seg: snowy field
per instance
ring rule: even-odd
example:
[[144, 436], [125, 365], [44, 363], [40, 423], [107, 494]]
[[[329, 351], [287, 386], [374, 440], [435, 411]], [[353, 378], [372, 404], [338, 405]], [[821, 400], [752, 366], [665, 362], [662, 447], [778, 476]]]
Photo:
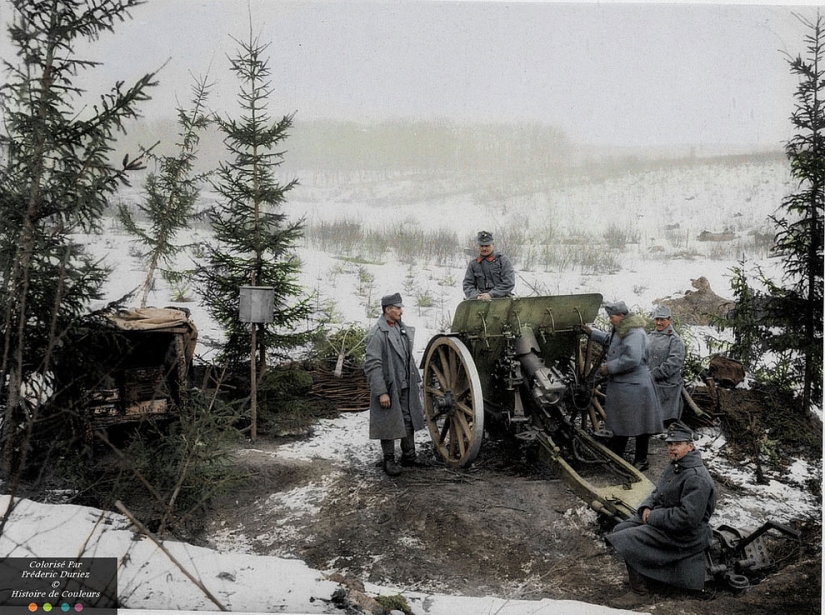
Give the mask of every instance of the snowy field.
[[[730, 269], [740, 261], [753, 233], [762, 231], [791, 185], [781, 165], [754, 164], [731, 168], [699, 165], [673, 174], [662, 171], [591, 184], [542, 186], [535, 191], [501, 199], [481, 198], [479, 189], [429, 194], [405, 184], [354, 184], [346, 187], [302, 185], [291, 194], [286, 212], [312, 226], [324, 221], [350, 220], [372, 229], [398, 222], [424, 229], [452, 229], [463, 248], [481, 228], [495, 232], [504, 248], [518, 227], [527, 230], [523, 246], [542, 241], [538, 235], [552, 226], [559, 246], [570, 236], [599, 237], [612, 223], [628, 229], [637, 240], [614, 254], [621, 266], [619, 271], [591, 272], [574, 267], [561, 271], [536, 266], [527, 271], [517, 259], [517, 295], [601, 293], [607, 301], [624, 300], [635, 310], [651, 312], [657, 299], [678, 296], [691, 288], [691, 280], [705, 276], [716, 293], [730, 299]], [[60, 556], [79, 554], [125, 558], [119, 584], [126, 608], [146, 610], [207, 611], [218, 610], [149, 539], [136, 539], [122, 515], [69, 505], [50, 505], [21, 501], [0, 540], [0, 556]], [[423, 253], [413, 262], [402, 262], [391, 250], [381, 256], [365, 258], [355, 247], [347, 253], [327, 253], [308, 240], [295, 251], [302, 264], [301, 283], [316, 303], [334, 307], [338, 323], [372, 324], [381, 295], [398, 291], [405, 297], [405, 322], [417, 329], [415, 351], [419, 357], [430, 337], [448, 327], [455, 307], [462, 299], [460, 285], [467, 259], [463, 255], [438, 265]], [[241, 544], [224, 543], [221, 552], [169, 541], [165, 546], [198, 575], [231, 610], [243, 612], [336, 613], [327, 601], [337, 585], [299, 561], [249, 555]], [[744, 488], [745, 493], [720, 501], [714, 522], [749, 528], [770, 519], [786, 523], [799, 518], [818, 518], [822, 506], [804, 489], [807, 479], [821, 479], [821, 468], [798, 461], [782, 476], [769, 476], [769, 485], [755, 485], [752, 467], [730, 467], [721, 452], [725, 440], [716, 429], [704, 429], [698, 445], [708, 465]], [[367, 442], [366, 414], [356, 414], [320, 422], [310, 439], [281, 447], [276, 454], [293, 458], [325, 458], [336, 464], [368, 464], [375, 454]], [[573, 602], [523, 601], [404, 593], [417, 612], [439, 615], [470, 613], [589, 615], [616, 612], [606, 607]], [[128, 239], [113, 220], [103, 237], [78, 237], [115, 269], [105, 300], [112, 300], [138, 287], [144, 275]], [[269, 504], [310, 516], [324, 490], [324, 483], [277, 495]], [[175, 304], [189, 308], [203, 340], [221, 337], [191, 288], [187, 290], [189, 301]], [[696, 241], [702, 231], [732, 231], [740, 243], [725, 248]], [[159, 281], [149, 303], [161, 306], [173, 304], [175, 291]], [[763, 255], [745, 255], [747, 266], [757, 264], [772, 272], [777, 266]], [[187, 240], [208, 240], [206, 231], [192, 231]], [[394, 588], [366, 587], [374, 593], [391, 593]], [[202, 345], [197, 352], [205, 359], [210, 355]], [[180, 267], [192, 266], [183, 258]]]

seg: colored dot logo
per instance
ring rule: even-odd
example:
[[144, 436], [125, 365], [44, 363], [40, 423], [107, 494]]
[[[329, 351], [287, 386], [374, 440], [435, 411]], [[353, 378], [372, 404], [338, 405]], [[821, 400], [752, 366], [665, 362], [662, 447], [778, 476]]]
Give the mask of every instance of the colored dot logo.
[[70, 610], [70, 606], [69, 604], [64, 602], [60, 607], [63, 612], [67, 612]]
[[[40, 608], [45, 612], [48, 613], [54, 608], [52, 604], [48, 603], [43, 604], [43, 606], [39, 607], [36, 603], [30, 603], [27, 608], [31, 612], [36, 612]], [[59, 608], [64, 613], [68, 613], [72, 607], [67, 603], [62, 603]], [[84, 607], [81, 603], [76, 603], [73, 608], [78, 614], [82, 611]]]
[[33, 612], [37, 611], [38, 606], [34, 603], [30, 603], [28, 606], [28, 610], [31, 612]]
[[52, 605], [49, 603], [45, 603], [42, 608], [43, 608], [43, 611], [48, 612], [50, 612], [52, 609]]
[[76, 612], [81, 612], [83, 609], [83, 605], [79, 603], [76, 603], [74, 607]]

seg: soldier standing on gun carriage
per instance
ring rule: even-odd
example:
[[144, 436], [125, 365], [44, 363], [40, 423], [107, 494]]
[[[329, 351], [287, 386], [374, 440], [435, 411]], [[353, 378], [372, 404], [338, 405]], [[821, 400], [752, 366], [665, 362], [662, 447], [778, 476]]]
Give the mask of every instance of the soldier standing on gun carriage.
[[644, 329], [645, 320], [637, 315], [629, 315], [629, 309], [623, 301], [604, 305], [612, 328], [609, 333], [584, 325], [581, 330], [596, 342], [607, 347], [606, 361], [599, 368], [598, 375], [607, 379], [605, 410], [606, 417], [605, 426], [614, 434], [607, 447], [617, 455], [623, 457], [630, 437], [635, 437], [634, 466], [641, 471], [649, 469], [648, 452], [650, 436], [664, 431], [659, 403], [646, 362], [647, 335]]
[[463, 282], [463, 289], [466, 299], [474, 299], [489, 300], [494, 298], [511, 296], [515, 285], [515, 273], [512, 265], [508, 257], [494, 250], [493, 234], [486, 231], [480, 231], [477, 236], [477, 241], [479, 248], [479, 256], [472, 260], [468, 265]]

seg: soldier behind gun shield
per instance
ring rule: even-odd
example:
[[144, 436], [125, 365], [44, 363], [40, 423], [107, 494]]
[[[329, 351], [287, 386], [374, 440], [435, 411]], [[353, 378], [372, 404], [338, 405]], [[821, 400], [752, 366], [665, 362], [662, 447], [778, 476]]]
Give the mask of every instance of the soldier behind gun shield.
[[515, 273], [512, 265], [508, 257], [496, 251], [492, 233], [485, 231], [480, 231], [477, 236], [477, 241], [479, 248], [479, 256], [469, 262], [463, 282], [463, 288], [465, 299], [474, 299], [489, 300], [493, 298], [512, 296], [515, 285]]

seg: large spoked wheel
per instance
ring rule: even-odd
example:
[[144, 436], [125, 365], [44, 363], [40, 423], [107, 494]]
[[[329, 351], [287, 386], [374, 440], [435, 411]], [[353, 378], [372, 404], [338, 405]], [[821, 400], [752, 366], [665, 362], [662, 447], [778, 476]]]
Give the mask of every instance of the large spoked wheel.
[[575, 364], [576, 384], [573, 398], [576, 409], [581, 412], [581, 427], [598, 435], [609, 435], [602, 426], [606, 416], [602, 406], [605, 396], [601, 386], [597, 381], [596, 374], [604, 356], [604, 347], [588, 339], [584, 339], [578, 344]]
[[465, 467], [476, 458], [482, 442], [484, 422], [483, 396], [479, 377], [472, 356], [464, 343], [455, 338], [444, 336], [432, 342], [425, 357], [423, 377], [424, 383], [424, 409], [431, 437], [437, 451], [450, 466]]

